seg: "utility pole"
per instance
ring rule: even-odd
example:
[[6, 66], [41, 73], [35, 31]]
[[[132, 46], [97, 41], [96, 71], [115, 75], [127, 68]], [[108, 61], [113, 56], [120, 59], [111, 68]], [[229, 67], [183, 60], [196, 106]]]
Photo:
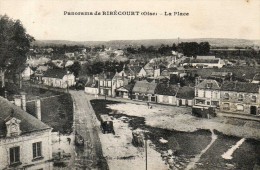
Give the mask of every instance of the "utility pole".
[[148, 170], [148, 165], [147, 162], [148, 164], [147, 155], [147, 139], [145, 137], [145, 148], [146, 162], [146, 170]]

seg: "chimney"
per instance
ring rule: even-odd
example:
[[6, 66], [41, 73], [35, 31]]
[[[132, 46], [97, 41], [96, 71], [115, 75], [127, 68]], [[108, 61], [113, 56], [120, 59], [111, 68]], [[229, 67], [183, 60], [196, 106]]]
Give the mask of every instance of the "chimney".
[[19, 95], [14, 95], [14, 104], [19, 107], [22, 107], [22, 103], [21, 96]]
[[41, 119], [41, 102], [39, 98], [37, 96], [36, 102], [35, 100], [35, 104], [36, 110], [35, 108], [36, 112], [36, 116], [40, 121]]
[[7, 100], [8, 93], [5, 89], [4, 94], [4, 96]]
[[24, 92], [19, 93], [21, 94], [22, 105], [22, 109], [26, 111], [26, 93]]

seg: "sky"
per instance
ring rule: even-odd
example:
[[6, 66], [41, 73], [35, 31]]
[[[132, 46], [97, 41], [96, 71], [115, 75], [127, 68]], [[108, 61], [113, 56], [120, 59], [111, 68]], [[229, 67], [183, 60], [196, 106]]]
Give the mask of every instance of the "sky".
[[[260, 0], [156, 0], [113, 0], [115, 1], [107, 0], [34, 0], [0, 0], [0, 15], [5, 14], [12, 18], [21, 20], [28, 33], [33, 36], [38, 40], [60, 40], [83, 41], [97, 41], [120, 40], [153, 39], [170, 39], [179, 37], [184, 39], [187, 38], [225, 38], [248, 39], [260, 39]], [[75, 12], [116, 11], [133, 11], [157, 13], [156, 16], [147, 16], [142, 15], [134, 16], [108, 16], [102, 15], [98, 16], [88, 15], [64, 15], [64, 11]], [[189, 16], [165, 16], [165, 12], [170, 13], [176, 12], [189, 13]]]

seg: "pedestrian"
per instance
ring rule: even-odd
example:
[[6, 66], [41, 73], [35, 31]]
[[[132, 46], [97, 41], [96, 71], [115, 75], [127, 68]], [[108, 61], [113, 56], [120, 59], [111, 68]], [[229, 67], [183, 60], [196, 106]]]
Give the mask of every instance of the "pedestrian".
[[70, 146], [71, 138], [68, 137], [67, 140]]
[[150, 107], [149, 106], [149, 102], [147, 102], [148, 110]]

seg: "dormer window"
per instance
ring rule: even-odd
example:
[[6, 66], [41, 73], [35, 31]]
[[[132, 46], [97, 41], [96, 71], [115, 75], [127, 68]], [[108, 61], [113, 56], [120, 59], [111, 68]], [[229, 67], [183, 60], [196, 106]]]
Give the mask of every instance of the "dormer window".
[[206, 88], [212, 88], [212, 83], [207, 83]]
[[20, 135], [21, 132], [20, 127], [20, 122], [21, 122], [20, 120], [13, 117], [11, 118], [6, 122], [7, 132], [7, 137], [11, 137]]
[[229, 100], [229, 94], [227, 93], [224, 94], [224, 99]]
[[238, 97], [238, 101], [243, 101], [244, 96], [241, 94], [239, 94]]
[[251, 100], [252, 102], [256, 102], [256, 96], [252, 96]]

